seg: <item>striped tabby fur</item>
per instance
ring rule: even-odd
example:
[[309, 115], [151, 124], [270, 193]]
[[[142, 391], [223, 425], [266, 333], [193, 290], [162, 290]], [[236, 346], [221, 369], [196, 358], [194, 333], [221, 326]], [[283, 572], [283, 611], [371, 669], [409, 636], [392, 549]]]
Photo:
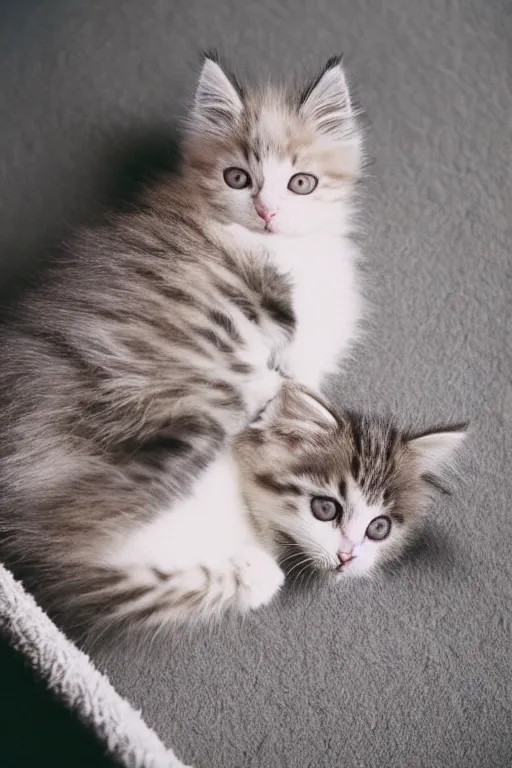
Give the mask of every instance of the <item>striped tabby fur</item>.
[[[177, 517], [210, 481], [217, 488], [216, 466], [232, 464], [231, 443], [275, 394], [285, 373], [314, 387], [350, 348], [361, 310], [355, 270], [356, 253], [350, 241], [352, 189], [360, 171], [360, 137], [340, 60], [331, 60], [321, 75], [300, 94], [277, 89], [244, 92], [212, 59], [206, 58], [185, 141], [182, 175], [166, 180], [149, 190], [136, 211], [114, 214], [103, 226], [76, 234], [59, 260], [17, 305], [2, 331], [0, 381], [0, 557], [22, 574], [48, 606], [79, 616], [82, 605], [120, 608], [130, 602], [123, 579], [141, 600], [148, 583], [138, 580], [137, 562], [114, 563], [118, 537], [125, 541], [165, 511]], [[233, 190], [227, 186], [222, 173], [231, 165], [243, 165], [251, 179], [251, 189]], [[289, 190], [289, 176], [298, 173], [314, 174], [319, 183], [311, 195], [296, 195]], [[150, 573], [165, 593], [167, 574], [165, 558], [156, 557]], [[238, 489], [232, 487], [233, 507], [238, 509]], [[273, 204], [272, 221], [260, 217]], [[207, 525], [215, 527], [215, 507]]]

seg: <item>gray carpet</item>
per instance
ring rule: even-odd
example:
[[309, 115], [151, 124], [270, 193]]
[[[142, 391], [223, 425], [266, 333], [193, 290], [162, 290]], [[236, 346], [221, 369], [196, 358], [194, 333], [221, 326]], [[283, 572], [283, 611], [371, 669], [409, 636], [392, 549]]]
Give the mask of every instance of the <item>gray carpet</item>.
[[436, 505], [424, 546], [395, 574], [372, 584], [359, 583], [327, 592], [297, 590], [241, 625], [194, 637], [179, 635], [140, 650], [120, 648], [103, 662], [115, 683], [182, 759], [200, 768], [417, 768], [493, 768], [512, 765], [512, 511], [512, 354], [512, 268], [511, 261], [512, 159], [511, 6], [504, 0], [351, 0], [258, 0], [123, 1], [65, 0], [45, 3], [2, 3], [0, 13], [0, 248], [4, 289], [19, 279], [70, 226], [93, 216], [98, 204], [129, 195], [143, 172], [171, 159], [166, 142], [193, 86], [199, 48], [218, 46], [236, 66], [261, 75], [295, 73], [343, 49], [368, 119], [368, 151], [373, 159], [365, 187], [364, 241], [375, 308], [375, 325], [364, 349], [336, 388], [337, 400], [380, 410], [405, 411], [421, 423], [470, 418], [473, 438], [462, 468], [465, 479], [455, 496]]

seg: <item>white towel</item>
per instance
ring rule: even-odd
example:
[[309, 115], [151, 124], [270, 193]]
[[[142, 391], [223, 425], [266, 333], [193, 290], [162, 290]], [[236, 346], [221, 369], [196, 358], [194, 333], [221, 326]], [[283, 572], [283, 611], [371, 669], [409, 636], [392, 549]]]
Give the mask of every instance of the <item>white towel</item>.
[[63, 634], [11, 573], [0, 564], [0, 631], [14, 648], [23, 654], [36, 673], [67, 707], [74, 711], [82, 722], [96, 734], [112, 757], [128, 768], [187, 768], [160, 740], [156, 734], [143, 720], [140, 713], [118, 694], [106, 677], [96, 669], [88, 656], [80, 650]]

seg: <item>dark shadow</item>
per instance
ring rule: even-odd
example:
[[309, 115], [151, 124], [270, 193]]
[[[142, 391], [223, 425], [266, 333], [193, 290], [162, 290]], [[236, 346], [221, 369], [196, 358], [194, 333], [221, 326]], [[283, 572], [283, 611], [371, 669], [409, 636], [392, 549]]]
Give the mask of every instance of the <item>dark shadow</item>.
[[0, 320], [30, 285], [43, 279], [47, 265], [59, 260], [62, 253], [62, 244], [71, 233], [78, 228], [100, 224], [108, 211], [131, 211], [137, 207], [144, 189], [168, 174], [177, 174], [181, 163], [180, 140], [177, 130], [168, 126], [161, 126], [140, 134], [117, 137], [115, 145], [106, 146], [98, 163], [102, 170], [100, 178], [96, 180], [93, 198], [86, 207], [87, 211], [80, 220], [72, 222], [71, 226], [55, 235], [53, 242], [43, 242], [35, 253], [18, 255], [17, 261], [23, 265], [23, 269], [15, 269], [2, 275], [0, 286]]
[[399, 563], [384, 565], [384, 570], [390, 575], [395, 575], [404, 568], [424, 569], [428, 567], [436, 569], [451, 569], [454, 564], [456, 557], [450, 540], [445, 531], [440, 528], [431, 520], [405, 551]]
[[93, 766], [100, 768], [112, 768], [119, 764], [106, 756], [104, 748], [71, 711], [66, 708], [34, 675], [22, 656], [11, 648], [0, 637], [0, 677], [2, 681], [0, 699], [1, 738], [0, 743], [0, 765], [4, 768], [40, 768], [47, 765], [56, 768], [89, 768]]
[[180, 136], [174, 128], [166, 127], [156, 128], [143, 135], [128, 137], [118, 142], [115, 149], [106, 148], [104, 163], [108, 170], [103, 184], [104, 190], [99, 194], [102, 207], [111, 210], [127, 211], [136, 207], [144, 190], [150, 185], [166, 175], [178, 173], [181, 165]]

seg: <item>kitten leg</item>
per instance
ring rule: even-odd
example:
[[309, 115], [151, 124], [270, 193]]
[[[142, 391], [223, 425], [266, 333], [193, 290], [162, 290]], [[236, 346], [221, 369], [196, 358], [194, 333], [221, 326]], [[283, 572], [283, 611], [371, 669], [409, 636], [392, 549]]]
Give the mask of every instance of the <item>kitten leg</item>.
[[306, 358], [296, 347], [293, 346], [283, 357], [285, 359], [279, 360], [279, 366], [284, 372], [286, 378], [292, 379], [314, 392], [320, 392], [324, 377], [336, 369], [335, 365], [326, 366], [323, 361], [316, 360], [313, 353]]
[[[290, 366], [291, 376], [294, 380], [303, 385], [310, 390], [317, 393], [321, 391], [321, 385], [324, 379], [324, 373], [318, 364], [312, 361], [308, 364], [293, 364]], [[331, 372], [330, 368], [326, 373], [326, 374]]]
[[169, 582], [171, 586], [169, 610], [180, 618], [186, 618], [186, 613], [207, 619], [223, 613], [232, 607], [242, 614], [256, 609], [270, 602], [282, 586], [285, 578], [283, 572], [271, 555], [256, 545], [248, 545], [223, 564], [219, 564], [214, 568], [201, 566], [188, 572], [183, 572], [172, 577]]
[[270, 554], [256, 546], [247, 546], [231, 560], [237, 582], [237, 606], [242, 611], [253, 610], [269, 603], [283, 585], [285, 578], [284, 573]]
[[250, 328], [250, 344], [245, 348], [239, 350], [237, 354], [237, 362], [247, 367], [248, 373], [239, 384], [246, 406], [246, 410], [249, 416], [249, 424], [258, 414], [277, 394], [284, 378], [271, 363], [271, 356], [268, 344], [257, 331]]
[[356, 249], [347, 241], [340, 242], [327, 238], [318, 240], [313, 268], [309, 258], [300, 259], [300, 253], [290, 257], [290, 271], [294, 284], [294, 299], [293, 304], [297, 321], [294, 337], [285, 354], [286, 369], [292, 377], [314, 391], [320, 390], [326, 376], [339, 372], [341, 362], [346, 359], [360, 334], [360, 322], [363, 309], [356, 268], [358, 257]]
[[212, 568], [202, 565], [186, 570], [166, 573], [158, 568], [138, 569], [119, 576], [119, 580], [114, 589], [88, 596], [97, 599], [101, 596], [109, 606], [106, 621], [127, 621], [153, 626], [194, 621], [207, 622], [218, 618], [231, 609], [243, 614], [269, 603], [284, 583], [284, 574], [274, 559], [266, 552], [257, 546], [249, 545], [229, 560]]
[[141, 620], [146, 624], [155, 626], [168, 622], [194, 620], [206, 621], [221, 615], [230, 607], [244, 613], [267, 603], [283, 584], [284, 576], [276, 562], [260, 545], [247, 516], [239, 485], [238, 468], [229, 450], [218, 457], [199, 477], [190, 496], [127, 533], [121, 530], [109, 540], [98, 565], [121, 575], [120, 581], [104, 593], [106, 603], [114, 609], [113, 619]]
[[336, 371], [338, 356], [334, 353], [326, 355], [320, 344], [315, 343], [315, 339], [306, 335], [303, 328], [299, 327], [296, 337], [288, 347], [280, 351], [276, 358], [275, 362], [284, 379], [292, 379], [314, 392], [319, 392], [325, 376]]

